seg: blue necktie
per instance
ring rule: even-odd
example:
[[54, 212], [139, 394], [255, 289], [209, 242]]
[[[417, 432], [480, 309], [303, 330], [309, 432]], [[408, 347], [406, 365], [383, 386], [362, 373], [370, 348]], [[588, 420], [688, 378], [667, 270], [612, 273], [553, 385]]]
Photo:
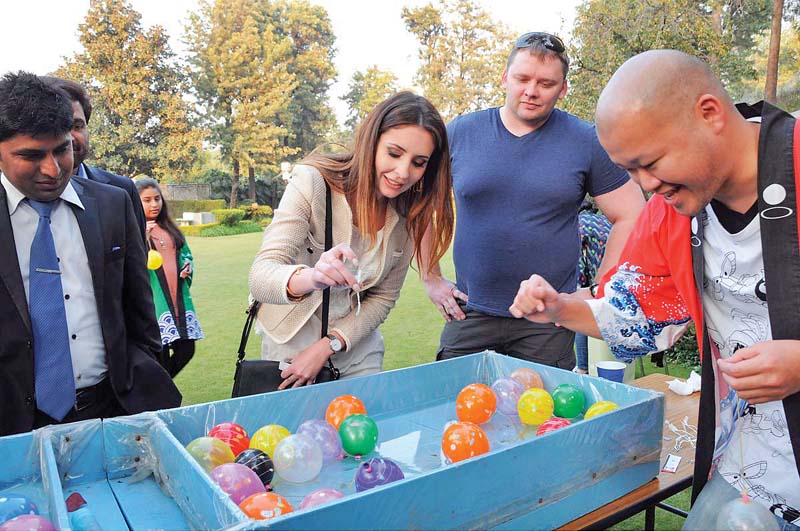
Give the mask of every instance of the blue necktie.
[[50, 213], [56, 202], [41, 202], [28, 199], [29, 203], [39, 215], [38, 226], [30, 251], [29, 302], [34, 341], [35, 379], [36, 400], [38, 409], [58, 421], [62, 420], [75, 403], [76, 398], [68, 331], [61, 279], [61, 273], [50, 225]]

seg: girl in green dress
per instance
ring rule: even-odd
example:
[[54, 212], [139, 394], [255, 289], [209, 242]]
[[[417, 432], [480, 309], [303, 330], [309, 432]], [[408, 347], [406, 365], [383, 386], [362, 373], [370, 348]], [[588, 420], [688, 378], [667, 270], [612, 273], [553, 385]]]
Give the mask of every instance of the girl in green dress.
[[[136, 181], [146, 220], [146, 236], [149, 248], [158, 252], [162, 258], [161, 265], [150, 270], [150, 280], [162, 344], [162, 349], [160, 362], [172, 377], [178, 374], [188, 363], [194, 355], [195, 341], [204, 337], [195, 310], [190, 293], [193, 271], [193, 258], [185, 238], [169, 214], [167, 205], [157, 182], [150, 178], [143, 178]], [[148, 267], [154, 267], [154, 265], [150, 259]]]

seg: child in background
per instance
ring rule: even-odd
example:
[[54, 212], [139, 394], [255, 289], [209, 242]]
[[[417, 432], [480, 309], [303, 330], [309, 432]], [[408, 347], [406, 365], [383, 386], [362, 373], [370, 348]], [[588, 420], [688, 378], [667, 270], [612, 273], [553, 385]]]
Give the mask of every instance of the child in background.
[[173, 379], [188, 363], [195, 353], [195, 341], [204, 337], [193, 304], [189, 289], [192, 281], [193, 267], [193, 258], [185, 238], [169, 214], [167, 205], [157, 182], [149, 177], [135, 181], [146, 217], [146, 237], [149, 248], [158, 251], [164, 260], [161, 266], [150, 270], [150, 280], [154, 303], [162, 341], [161, 363]]

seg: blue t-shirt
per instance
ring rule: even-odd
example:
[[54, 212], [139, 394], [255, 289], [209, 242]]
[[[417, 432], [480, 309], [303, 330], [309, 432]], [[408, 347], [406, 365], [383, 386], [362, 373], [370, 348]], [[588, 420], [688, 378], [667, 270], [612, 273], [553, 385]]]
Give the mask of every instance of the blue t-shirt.
[[514, 136], [503, 126], [498, 107], [459, 116], [447, 126], [451, 151], [456, 207], [456, 229], [453, 249], [458, 289], [468, 294], [470, 308], [490, 315], [510, 316], [509, 310], [521, 282], [537, 272], [560, 292], [574, 292], [576, 284], [576, 266], [580, 249], [577, 222], [578, 209], [587, 192], [593, 197], [612, 191], [630, 180], [627, 173], [612, 162], [598, 141], [594, 126], [566, 112], [555, 109], [546, 123], [536, 130], [521, 137]]

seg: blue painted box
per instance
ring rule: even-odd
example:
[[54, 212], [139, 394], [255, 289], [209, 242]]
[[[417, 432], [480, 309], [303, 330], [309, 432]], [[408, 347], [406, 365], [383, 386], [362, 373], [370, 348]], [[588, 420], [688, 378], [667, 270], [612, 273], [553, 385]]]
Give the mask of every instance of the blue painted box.
[[[651, 480], [658, 474], [664, 407], [664, 395], [486, 352], [451, 360], [281, 392], [210, 403], [115, 419], [61, 426], [0, 440], [20, 465], [1, 467], [0, 490], [34, 477], [39, 500], [48, 505], [60, 528], [68, 526], [62, 501], [72, 490], [81, 492], [92, 507], [105, 507], [98, 516], [104, 529], [147, 529], [261, 529], [541, 529], [557, 527], [599, 507]], [[359, 396], [379, 428], [379, 445], [371, 456], [389, 457], [401, 466], [405, 480], [356, 494], [353, 479], [359, 463], [350, 457], [325, 466], [316, 481], [296, 486], [276, 478], [272, 487], [294, 505], [295, 512], [268, 521], [250, 521], [187, 453], [184, 446], [222, 421], [242, 424], [250, 435], [265, 424], [282, 424], [293, 433], [304, 420], [323, 417], [328, 403], [341, 393]], [[450, 465], [441, 456], [441, 436], [447, 421], [456, 420], [455, 398], [465, 385], [476, 382], [489, 384], [521, 367], [530, 367], [540, 373], [549, 392], [562, 383], [571, 383], [583, 389], [589, 405], [601, 399], [614, 401], [621, 407], [616, 411], [537, 437], [534, 428], [521, 425], [518, 418], [497, 414], [483, 427], [491, 443], [491, 453]], [[318, 488], [336, 488], [346, 497], [313, 509], [297, 510], [303, 497]], [[35, 442], [43, 431], [51, 433], [46, 445]]]

